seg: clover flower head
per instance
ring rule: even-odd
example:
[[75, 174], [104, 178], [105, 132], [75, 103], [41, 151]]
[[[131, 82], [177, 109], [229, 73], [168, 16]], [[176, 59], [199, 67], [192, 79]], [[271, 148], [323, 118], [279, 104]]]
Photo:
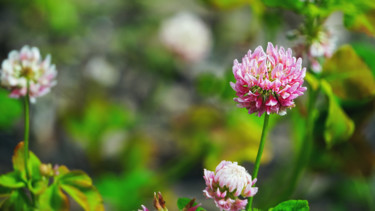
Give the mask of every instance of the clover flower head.
[[302, 86], [306, 72], [306, 68], [302, 68], [302, 59], [293, 57], [291, 48], [286, 50], [282, 47], [278, 48], [278, 46], [274, 47], [272, 43], [268, 43], [266, 53], [261, 46], [257, 47], [254, 52], [249, 51], [242, 59], [241, 63], [234, 59], [233, 72], [236, 82], [231, 82], [231, 87], [235, 90], [237, 97], [233, 100], [238, 103], [238, 107], [247, 108], [249, 113], [258, 113], [259, 117], [265, 112], [268, 114], [275, 113], [285, 116], [287, 108], [291, 108], [295, 106], [294, 99], [302, 95], [307, 88]]
[[257, 187], [251, 187], [255, 184], [256, 180], [255, 178], [253, 181], [250, 175], [244, 167], [238, 165], [237, 162], [223, 161], [216, 167], [215, 172], [204, 169], [204, 177], [207, 188], [203, 191], [206, 197], [214, 199], [216, 206], [222, 210], [229, 211], [236, 211], [244, 209], [248, 203], [247, 199], [242, 199], [239, 197], [252, 197], [257, 193], [258, 189]]
[[51, 58], [49, 54], [44, 60], [42, 60], [39, 49], [35, 47], [24, 46], [20, 51], [13, 50], [9, 54], [7, 59], [3, 61], [0, 73], [1, 80], [0, 83], [2, 86], [11, 90], [10, 97], [18, 98], [27, 95], [27, 86], [29, 83], [29, 94], [31, 102], [35, 102], [35, 98], [42, 96], [48, 93], [52, 87], [56, 84], [55, 78], [57, 74], [55, 67], [55, 65], [51, 64]]

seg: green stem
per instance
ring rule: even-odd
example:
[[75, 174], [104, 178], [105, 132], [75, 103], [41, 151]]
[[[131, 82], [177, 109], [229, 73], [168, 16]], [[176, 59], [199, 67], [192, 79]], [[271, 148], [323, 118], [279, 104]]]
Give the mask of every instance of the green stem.
[[[260, 163], [263, 151], [265, 144], [265, 138], [268, 125], [269, 116], [266, 112], [264, 119], [264, 122], [261, 137], [260, 142], [256, 159], [253, 173], [252, 177], [255, 179], [257, 178], [260, 165]], [[249, 202], [247, 208], [248, 211], [251, 211], [252, 207], [253, 196], [248, 198]]]
[[[24, 138], [24, 160], [26, 176], [28, 182], [31, 181], [31, 176], [28, 168], [29, 150], [29, 141], [30, 115], [30, 107], [29, 86], [29, 81], [27, 81], [27, 92], [25, 98], [24, 96], [25, 112], [25, 120], [24, 131], [25, 129]], [[32, 205], [35, 206], [35, 198], [34, 194], [30, 191]]]
[[26, 175], [28, 181], [30, 178], [29, 170], [28, 169], [27, 165], [28, 161], [29, 149], [29, 112], [29, 81], [27, 81], [27, 91], [26, 95], [24, 99], [25, 99], [24, 104], [25, 102], [25, 120], [24, 131], [25, 129], [24, 138], [24, 160]]

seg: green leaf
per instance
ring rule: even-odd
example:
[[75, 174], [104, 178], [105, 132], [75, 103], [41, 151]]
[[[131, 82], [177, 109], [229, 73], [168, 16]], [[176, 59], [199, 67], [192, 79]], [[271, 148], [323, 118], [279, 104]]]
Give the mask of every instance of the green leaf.
[[329, 102], [328, 115], [325, 124], [324, 136], [327, 146], [331, 147], [335, 144], [348, 140], [352, 135], [354, 131], [354, 123], [347, 115], [340, 106], [335, 97], [329, 84], [325, 80], [321, 80], [322, 89], [328, 97]]
[[47, 189], [39, 198], [40, 209], [43, 210], [56, 210], [60, 211], [61, 210], [69, 210], [69, 202], [68, 198], [63, 192], [61, 188], [55, 183], [47, 188]]
[[30, 182], [29, 183], [28, 187], [30, 191], [37, 195], [41, 194], [48, 186], [49, 181], [48, 178], [42, 178], [39, 180], [33, 180]]
[[70, 185], [60, 184], [60, 187], [67, 193], [85, 210], [92, 210], [99, 211], [104, 210], [103, 202], [102, 198], [97, 190], [94, 186], [87, 187], [81, 186], [74, 186]]
[[[179, 198], [177, 202], [177, 205], [179, 210], [183, 210], [186, 206], [188, 203], [192, 201], [192, 199], [184, 197], [183, 198]], [[195, 210], [198, 211], [205, 211], [205, 209], [201, 207], [199, 207]], [[198, 205], [195, 201], [193, 205], [193, 206], [197, 206]]]
[[371, 45], [370, 43], [353, 43], [352, 46], [356, 52], [370, 68], [374, 77], [375, 77], [375, 45]]
[[63, 184], [75, 186], [86, 187], [92, 186], [92, 181], [90, 177], [84, 172], [80, 170], [74, 170], [62, 175], [59, 179], [60, 183]]
[[5, 197], [9, 195], [10, 195], [13, 189], [12, 188], [8, 188], [3, 186], [0, 186], [0, 199], [1, 197]]
[[287, 200], [289, 201], [285, 201], [279, 204], [275, 207], [274, 208], [270, 208], [269, 211], [307, 211], [309, 210], [308, 201], [304, 200]]
[[96, 188], [92, 185], [92, 181], [90, 177], [84, 172], [80, 170], [75, 170], [71, 171], [65, 166], [60, 166], [58, 170], [60, 174], [56, 178], [56, 182], [58, 183], [60, 188], [70, 195], [74, 200], [86, 210], [104, 210], [102, 198]]
[[0, 185], [5, 187], [12, 188], [20, 188], [26, 186], [26, 184], [21, 178], [19, 173], [14, 171], [13, 172], [7, 173], [0, 176]]
[[[15, 171], [19, 171], [25, 174], [24, 155], [24, 142], [20, 142], [15, 148], [13, 158], [12, 156], [13, 167]], [[33, 177], [33, 179], [38, 179], [41, 177], [40, 168], [41, 163], [39, 159], [33, 152], [29, 151], [28, 168], [30, 173]]]
[[19, 211], [32, 210], [32, 206], [29, 199], [28, 200], [28, 196], [25, 194], [23, 189], [16, 189], [11, 193], [9, 197], [2, 202], [1, 210], [8, 211]]
[[375, 9], [373, 9], [365, 12], [361, 12], [350, 15], [345, 15], [344, 18], [344, 23], [346, 27], [352, 30], [362, 32], [367, 34], [367, 35], [375, 37], [375, 24], [374, 26], [375, 18]]
[[309, 84], [313, 90], [317, 90], [319, 87], [319, 81], [314, 75], [309, 72], [306, 72], [305, 80], [306, 78], [306, 80]]
[[369, 99], [375, 96], [375, 80], [372, 74], [370, 69], [368, 67], [355, 52], [352, 47], [348, 45], [344, 45], [339, 49], [336, 52], [330, 59], [327, 59], [323, 67], [323, 76], [331, 86], [334, 94], [340, 98], [340, 100], [349, 101], [355, 101]]

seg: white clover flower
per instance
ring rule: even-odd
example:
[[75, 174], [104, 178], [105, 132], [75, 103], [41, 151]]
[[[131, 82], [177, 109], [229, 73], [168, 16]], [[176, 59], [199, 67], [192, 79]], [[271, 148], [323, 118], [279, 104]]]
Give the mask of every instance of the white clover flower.
[[10, 97], [17, 98], [27, 95], [27, 85], [29, 85], [29, 94], [31, 102], [35, 102], [35, 98], [42, 96], [48, 93], [52, 87], [56, 84], [55, 78], [57, 74], [55, 67], [55, 65], [51, 64], [51, 58], [48, 54], [43, 61], [38, 48], [34, 47], [30, 48], [30, 47], [26, 45], [19, 51], [14, 50], [10, 52], [7, 59], [2, 62], [2, 67], [0, 74], [1, 79], [0, 83], [2, 86], [11, 90]]

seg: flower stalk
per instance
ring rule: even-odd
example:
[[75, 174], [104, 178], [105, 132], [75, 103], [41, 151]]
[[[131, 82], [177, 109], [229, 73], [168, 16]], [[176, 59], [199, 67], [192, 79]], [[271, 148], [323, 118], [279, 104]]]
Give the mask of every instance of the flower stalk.
[[29, 113], [30, 102], [29, 97], [29, 82], [27, 79], [27, 90], [26, 94], [24, 98], [25, 115], [24, 128], [24, 151], [24, 160], [26, 175], [27, 180], [30, 180], [30, 175], [29, 170], [27, 165], [28, 161], [29, 149], [29, 120], [30, 122]]
[[[264, 119], [263, 127], [261, 137], [259, 146], [256, 159], [254, 168], [253, 173], [253, 177], [256, 178], [257, 178], [259, 170], [261, 158], [263, 153], [263, 151], [265, 144], [265, 138], [268, 126], [269, 116], [266, 112]], [[247, 209], [249, 211], [251, 211], [252, 207], [253, 196], [248, 198], [249, 201]]]

